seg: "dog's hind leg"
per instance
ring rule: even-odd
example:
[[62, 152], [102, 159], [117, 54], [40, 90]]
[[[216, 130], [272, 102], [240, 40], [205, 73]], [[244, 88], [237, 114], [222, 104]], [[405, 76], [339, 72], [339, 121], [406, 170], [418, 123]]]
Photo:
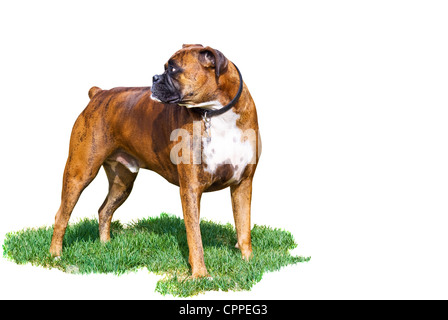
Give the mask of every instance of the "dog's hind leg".
[[52, 239], [50, 247], [50, 252], [52, 256], [60, 256], [62, 253], [63, 238], [72, 212], [82, 192], [96, 176], [102, 164], [107, 156], [108, 151], [105, 146], [104, 141], [99, 141], [100, 139], [96, 138], [95, 134], [82, 115], [81, 115], [76, 122], [72, 131], [70, 142], [70, 147], [68, 159], [65, 167], [63, 179], [63, 185], [61, 199], [61, 204], [55, 218], [55, 222]]
[[135, 180], [138, 172], [138, 169], [134, 172], [129, 170], [125, 165], [117, 161], [106, 161], [103, 165], [109, 181], [109, 192], [104, 202], [98, 211], [99, 215], [99, 233], [101, 242], [106, 242], [110, 240], [110, 226], [113, 214], [126, 200], [131, 192]]
[[63, 185], [60, 208], [56, 214], [53, 235], [50, 247], [50, 252], [52, 256], [60, 256], [62, 253], [62, 248], [63, 238], [65, 234], [66, 228], [72, 212], [82, 192], [96, 176], [101, 164], [102, 163], [96, 163], [86, 170], [80, 168], [75, 164], [75, 160], [69, 156], [64, 173]]

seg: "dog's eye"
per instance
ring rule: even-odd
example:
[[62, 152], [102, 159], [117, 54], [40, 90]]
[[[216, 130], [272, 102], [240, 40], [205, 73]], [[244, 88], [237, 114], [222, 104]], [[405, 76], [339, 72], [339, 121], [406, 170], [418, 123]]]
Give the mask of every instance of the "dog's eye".
[[167, 65], [169, 66], [164, 70], [166, 70], [170, 73], [175, 73], [177, 70], [177, 68], [171, 65]]
[[180, 68], [173, 64], [171, 64], [169, 63], [166, 68], [166, 70], [169, 74], [174, 75], [180, 72], [181, 70]]

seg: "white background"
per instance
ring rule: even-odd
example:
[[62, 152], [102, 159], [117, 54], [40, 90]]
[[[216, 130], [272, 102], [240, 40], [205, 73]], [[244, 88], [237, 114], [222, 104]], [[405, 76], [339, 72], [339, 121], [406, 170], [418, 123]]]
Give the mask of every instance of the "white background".
[[[219, 49], [239, 67], [257, 105], [264, 150], [254, 180], [252, 223], [291, 230], [299, 246], [292, 254], [312, 256], [311, 261], [268, 274], [249, 292], [211, 292], [195, 297], [211, 299], [384, 299], [447, 298], [448, 271], [448, 153], [447, 148], [448, 126], [448, 9], [445, 1], [78, 1], [69, 3], [58, 1], [3, 1], [0, 6], [0, 153], [1, 182], [0, 239], [2, 243], [6, 232], [52, 224], [59, 205], [62, 179], [72, 124], [88, 102], [87, 91], [94, 85], [107, 89], [117, 86], [148, 86], [154, 74], [161, 73], [168, 58], [185, 43], [199, 43]], [[92, 299], [96, 298], [171, 299], [154, 292], [157, 277], [146, 270], [118, 277], [111, 275], [71, 275], [28, 265], [21, 266], [0, 257], [0, 298], [53, 298]], [[182, 216], [178, 189], [153, 172], [141, 170], [129, 199], [113, 216], [123, 222], [166, 212]], [[107, 179], [101, 170], [95, 181], [85, 190], [72, 215], [71, 222], [83, 217], [94, 217], [107, 192]], [[233, 222], [229, 190], [203, 195], [201, 217], [219, 222]]]

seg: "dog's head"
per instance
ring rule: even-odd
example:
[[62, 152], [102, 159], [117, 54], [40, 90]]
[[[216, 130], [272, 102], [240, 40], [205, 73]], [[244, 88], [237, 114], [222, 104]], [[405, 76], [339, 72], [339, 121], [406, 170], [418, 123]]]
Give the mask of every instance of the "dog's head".
[[219, 51], [210, 47], [204, 47], [201, 45], [183, 45], [183, 48], [175, 53], [168, 61], [165, 65], [165, 73], [153, 76], [152, 98], [160, 101], [164, 103], [175, 103], [183, 105], [195, 105], [214, 100], [218, 94], [218, 89], [220, 78], [228, 70], [228, 59]]

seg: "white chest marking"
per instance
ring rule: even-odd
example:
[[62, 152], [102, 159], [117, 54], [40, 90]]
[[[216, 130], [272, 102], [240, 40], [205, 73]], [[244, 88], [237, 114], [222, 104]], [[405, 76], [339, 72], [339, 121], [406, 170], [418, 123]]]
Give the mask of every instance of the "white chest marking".
[[207, 136], [202, 138], [203, 150], [203, 154], [202, 158], [207, 166], [205, 170], [213, 175], [221, 164], [232, 164], [235, 175], [227, 182], [239, 181], [247, 165], [252, 161], [254, 154], [254, 150], [250, 140], [245, 137], [244, 132], [235, 124], [240, 116], [231, 110], [225, 113], [211, 118], [210, 133], [211, 138], [208, 142]]

